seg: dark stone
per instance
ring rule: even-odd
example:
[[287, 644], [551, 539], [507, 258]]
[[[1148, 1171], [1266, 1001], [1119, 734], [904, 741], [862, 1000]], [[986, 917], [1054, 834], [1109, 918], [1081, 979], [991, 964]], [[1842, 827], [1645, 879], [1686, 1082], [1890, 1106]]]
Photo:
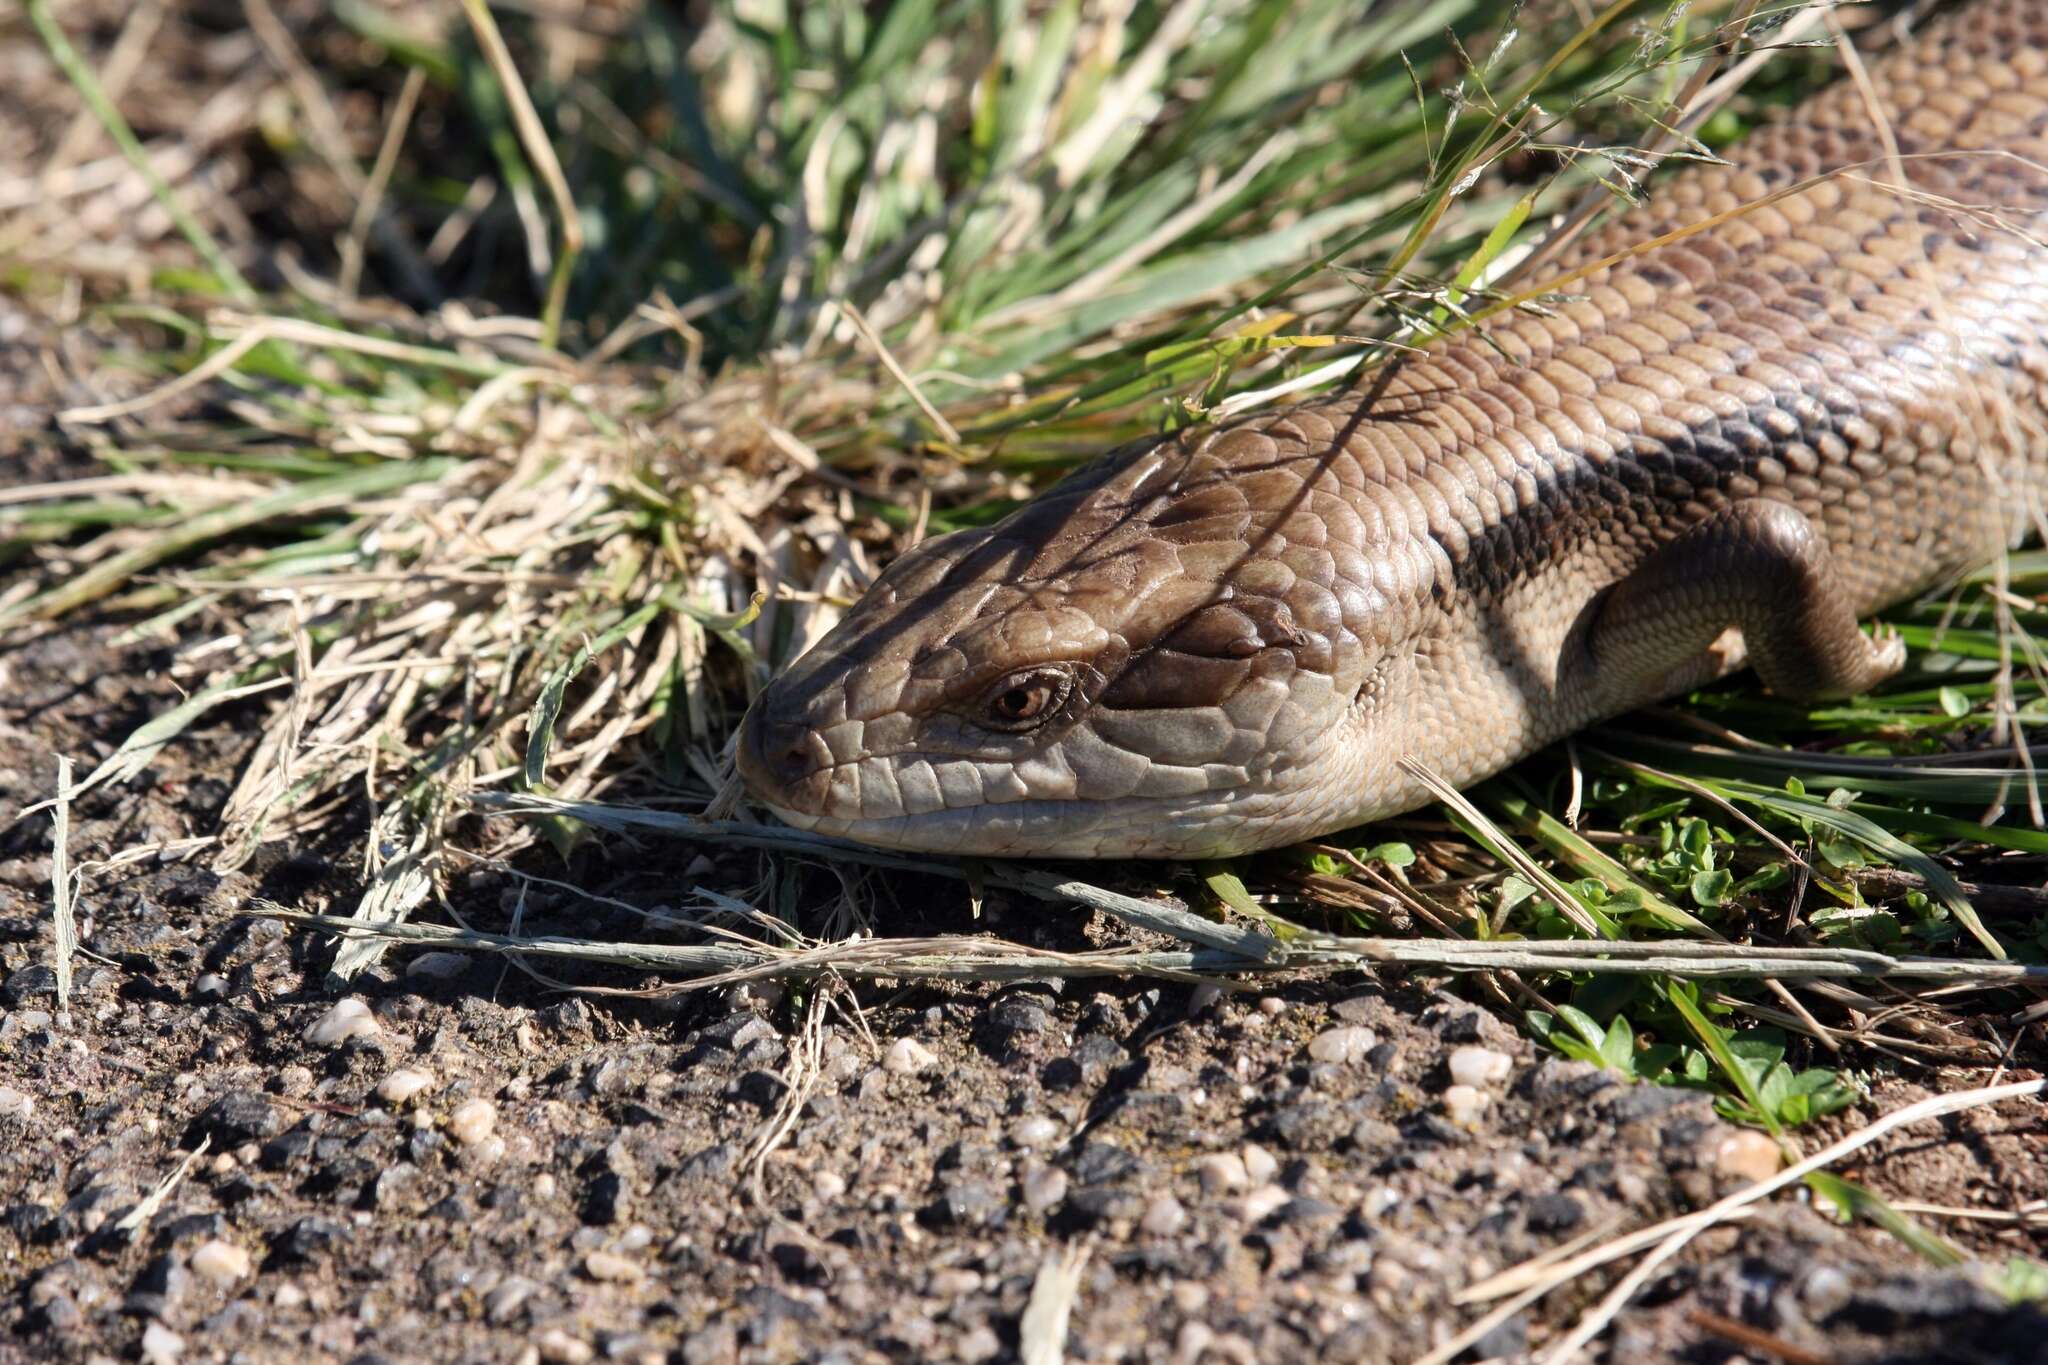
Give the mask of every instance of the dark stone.
[[738, 1158], [737, 1150], [729, 1143], [720, 1143], [701, 1150], [684, 1160], [679, 1169], [679, 1175], [687, 1179], [719, 1179], [730, 1173]]
[[1092, 1033], [1080, 1039], [1070, 1056], [1085, 1078], [1096, 1077], [1128, 1060], [1129, 1054], [1121, 1044], [1101, 1033]]
[[1136, 1220], [1143, 1215], [1145, 1204], [1143, 1196], [1125, 1187], [1097, 1185], [1074, 1191], [1068, 1195], [1062, 1207], [1062, 1223], [1083, 1227], [1090, 1227], [1113, 1220]]
[[54, 968], [44, 963], [32, 963], [9, 974], [0, 986], [0, 1001], [11, 1007], [17, 1007], [41, 998], [55, 998], [57, 980]]
[[1313, 1145], [1324, 1145], [1333, 1140], [1343, 1118], [1336, 1107], [1326, 1102], [1311, 1100], [1285, 1106], [1273, 1112], [1262, 1127], [1282, 1145], [1295, 1148]]
[[624, 1222], [628, 1216], [630, 1193], [624, 1179], [618, 1173], [606, 1172], [596, 1176], [587, 1183], [579, 1207], [579, 1215], [586, 1225], [609, 1226]]
[[1428, 1142], [1443, 1146], [1459, 1146], [1470, 1141], [1471, 1135], [1452, 1123], [1441, 1114], [1428, 1113], [1416, 1117], [1405, 1129], [1405, 1135], [1409, 1141]]
[[742, 1075], [734, 1083], [732, 1090], [734, 1097], [754, 1105], [765, 1113], [775, 1109], [790, 1088], [782, 1076], [763, 1070], [753, 1070]]
[[280, 1171], [297, 1165], [312, 1152], [316, 1144], [316, 1135], [303, 1125], [283, 1133], [263, 1145], [260, 1151], [258, 1164], [265, 1170]]
[[779, 1033], [771, 1023], [752, 1011], [738, 1011], [697, 1031], [691, 1037], [692, 1061], [717, 1053], [738, 1053], [757, 1041], [780, 1038]]
[[1585, 1209], [1580, 1200], [1568, 1194], [1552, 1193], [1539, 1196], [1528, 1201], [1525, 1211], [1525, 1220], [1530, 1231], [1537, 1233], [1561, 1233], [1577, 1227], [1585, 1219]]
[[349, 1232], [342, 1224], [316, 1216], [307, 1216], [299, 1219], [283, 1232], [271, 1238], [272, 1257], [281, 1264], [301, 1264], [310, 1262], [339, 1245], [349, 1240]]
[[1008, 998], [998, 1002], [988, 1013], [988, 1021], [998, 1031], [1017, 1037], [1036, 1035], [1044, 1032], [1051, 1026], [1051, 1018], [1045, 1009], [1025, 999]]
[[1049, 1089], [1061, 1090], [1075, 1088], [1085, 1083], [1086, 1075], [1081, 1066], [1071, 1057], [1061, 1057], [1048, 1062], [1041, 1072], [1042, 1083]]
[[1335, 1206], [1324, 1201], [1310, 1197], [1296, 1197], [1280, 1207], [1270, 1216], [1274, 1222], [1289, 1224], [1308, 1224], [1334, 1222], [1343, 1217], [1343, 1211]]
[[42, 1242], [46, 1231], [52, 1228], [55, 1214], [46, 1206], [34, 1203], [14, 1203], [0, 1211], [0, 1226], [24, 1242]]
[[170, 1314], [189, 1286], [190, 1274], [173, 1255], [164, 1254], [149, 1262], [137, 1277], [123, 1305], [124, 1311], [134, 1316], [163, 1318]]
[[1486, 1040], [1484, 1015], [1473, 1009], [1447, 1013], [1438, 1026], [1438, 1032], [1445, 1042], [1453, 1044], [1477, 1044]]
[[445, 1197], [426, 1210], [429, 1216], [451, 1223], [466, 1223], [473, 1217], [473, 1211], [469, 1201], [457, 1192]]
[[943, 1226], [966, 1228], [982, 1226], [1007, 1206], [1004, 1196], [992, 1183], [970, 1178], [955, 1178], [944, 1182], [940, 1199], [926, 1211], [929, 1220]]
[[1125, 1180], [1143, 1171], [1144, 1163], [1123, 1148], [1104, 1142], [1088, 1142], [1076, 1154], [1068, 1169], [1073, 1180], [1078, 1184], [1086, 1185]]
[[189, 1145], [196, 1146], [200, 1139], [210, 1137], [216, 1150], [251, 1141], [263, 1141], [277, 1135], [285, 1126], [285, 1117], [262, 1093], [251, 1091], [232, 1091], [223, 1095], [198, 1116], [187, 1136]]
[[1624, 1089], [1607, 1101], [1605, 1108], [1608, 1115], [1615, 1123], [1622, 1124], [1655, 1118], [1676, 1109], [1706, 1103], [1699, 1092], [1651, 1084], [1637, 1084]]
[[1528, 1348], [1528, 1320], [1526, 1314], [1516, 1314], [1494, 1327], [1469, 1348], [1468, 1358], [1482, 1360], [1520, 1358], [1526, 1355]]

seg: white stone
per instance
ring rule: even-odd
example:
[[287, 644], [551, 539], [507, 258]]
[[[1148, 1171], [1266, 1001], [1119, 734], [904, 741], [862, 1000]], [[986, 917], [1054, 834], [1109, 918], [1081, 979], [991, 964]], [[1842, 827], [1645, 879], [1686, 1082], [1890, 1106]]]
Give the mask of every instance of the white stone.
[[1721, 1141], [1715, 1152], [1714, 1162], [1717, 1173], [1752, 1183], [1766, 1179], [1776, 1174], [1782, 1166], [1783, 1155], [1779, 1146], [1768, 1134], [1752, 1129], [1739, 1129]]
[[1312, 1060], [1346, 1066], [1361, 1061], [1379, 1042], [1373, 1030], [1360, 1026], [1339, 1026], [1321, 1032], [1309, 1043], [1308, 1052]]
[[1245, 1143], [1241, 1150], [1241, 1157], [1248, 1179], [1255, 1185], [1268, 1184], [1278, 1175], [1279, 1163], [1273, 1155], [1257, 1143]]
[[1041, 1147], [1053, 1141], [1058, 1135], [1059, 1125], [1052, 1120], [1043, 1116], [1032, 1115], [1019, 1118], [1012, 1123], [1009, 1130], [1010, 1140], [1017, 1146], [1026, 1150]]
[[1453, 1083], [1479, 1088], [1498, 1084], [1506, 1080], [1513, 1072], [1513, 1059], [1507, 1054], [1483, 1046], [1465, 1045], [1453, 1049], [1448, 1060], [1448, 1069]]
[[496, 1120], [495, 1106], [485, 1099], [472, 1099], [458, 1106], [451, 1114], [447, 1123], [448, 1132], [459, 1142], [467, 1146], [476, 1146], [492, 1135]]
[[185, 1347], [184, 1339], [159, 1322], [152, 1321], [144, 1331], [141, 1342], [142, 1359], [149, 1365], [170, 1365], [179, 1360]]
[[1253, 1188], [1236, 1201], [1235, 1212], [1240, 1219], [1247, 1223], [1259, 1223], [1291, 1201], [1292, 1197], [1285, 1189], [1277, 1185], [1268, 1184]]
[[345, 997], [338, 1001], [319, 1019], [306, 1029], [303, 1035], [305, 1041], [313, 1046], [331, 1047], [356, 1037], [370, 1036], [380, 1032], [380, 1026], [367, 1005], [357, 997]]
[[12, 1119], [26, 1122], [32, 1115], [35, 1108], [35, 1101], [33, 1096], [23, 1091], [10, 1087], [0, 1087], [0, 1120]]
[[1474, 1122], [1490, 1102], [1490, 1096], [1486, 1092], [1469, 1085], [1449, 1086], [1441, 1097], [1446, 1115], [1453, 1123], [1466, 1124]]
[[236, 1244], [214, 1238], [202, 1244], [191, 1253], [189, 1266], [193, 1273], [218, 1284], [227, 1285], [247, 1277], [253, 1269], [252, 1258], [246, 1250]]
[[584, 1269], [593, 1280], [618, 1283], [631, 1282], [640, 1279], [643, 1272], [638, 1264], [626, 1257], [609, 1251], [597, 1250], [589, 1253], [584, 1259]]
[[1243, 1159], [1235, 1153], [1218, 1153], [1205, 1156], [1197, 1161], [1195, 1168], [1204, 1192], [1212, 1196], [1246, 1188], [1249, 1180]]
[[550, 1328], [540, 1334], [534, 1342], [541, 1358], [556, 1365], [585, 1365], [594, 1358], [594, 1351], [590, 1345], [560, 1328]]
[[1155, 1237], [1167, 1238], [1175, 1235], [1185, 1226], [1187, 1219], [1186, 1211], [1179, 1201], [1170, 1194], [1163, 1194], [1153, 1199], [1148, 1205], [1139, 1223], [1144, 1232]]
[[830, 1202], [836, 1200], [846, 1192], [847, 1182], [843, 1176], [832, 1170], [822, 1169], [814, 1173], [812, 1181], [814, 1194], [822, 1201]]
[[914, 1038], [904, 1037], [896, 1040], [886, 1052], [883, 1063], [885, 1069], [896, 1074], [915, 1074], [933, 1065], [937, 1060], [936, 1055]]
[[408, 962], [405, 969], [405, 976], [441, 980], [450, 980], [461, 976], [468, 971], [472, 960], [469, 954], [447, 951], [430, 951], [417, 955]]
[[1069, 1179], [1066, 1173], [1058, 1167], [1039, 1165], [1027, 1172], [1022, 1180], [1022, 1191], [1025, 1204], [1032, 1212], [1041, 1214], [1058, 1204], [1065, 1198], [1069, 1185]]
[[389, 1073], [378, 1085], [375, 1093], [379, 1099], [392, 1106], [401, 1106], [418, 1095], [436, 1085], [432, 1073], [412, 1068], [400, 1068]]
[[932, 1273], [928, 1286], [928, 1292], [933, 1297], [944, 1300], [956, 1300], [979, 1290], [983, 1283], [983, 1277], [973, 1270], [958, 1268], [942, 1268]]

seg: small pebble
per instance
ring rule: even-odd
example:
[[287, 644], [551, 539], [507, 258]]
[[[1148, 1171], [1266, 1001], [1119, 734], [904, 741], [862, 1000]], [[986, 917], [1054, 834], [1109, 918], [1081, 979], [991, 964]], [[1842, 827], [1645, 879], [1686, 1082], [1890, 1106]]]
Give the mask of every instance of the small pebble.
[[914, 1038], [904, 1037], [896, 1040], [886, 1052], [883, 1063], [885, 1069], [896, 1074], [913, 1074], [928, 1068], [936, 1062], [936, 1055]]
[[1720, 1143], [1715, 1152], [1715, 1169], [1720, 1174], [1753, 1183], [1774, 1176], [1781, 1167], [1783, 1159], [1779, 1146], [1768, 1134], [1752, 1129], [1741, 1129], [1731, 1134]]
[[1204, 1192], [1212, 1196], [1246, 1188], [1249, 1180], [1244, 1160], [1236, 1153], [1219, 1153], [1206, 1156], [1197, 1161], [1195, 1168]]
[[1069, 1176], [1058, 1167], [1038, 1166], [1025, 1174], [1022, 1184], [1024, 1203], [1034, 1213], [1042, 1213], [1058, 1204], [1065, 1198], [1069, 1184]]
[[1041, 1147], [1053, 1141], [1058, 1135], [1059, 1125], [1047, 1117], [1034, 1115], [1022, 1117], [1014, 1121], [1009, 1128], [1009, 1136], [1012, 1143], [1023, 1149], [1031, 1149]]
[[1148, 1205], [1141, 1219], [1140, 1226], [1145, 1233], [1154, 1237], [1169, 1238], [1177, 1234], [1186, 1224], [1187, 1216], [1185, 1209], [1179, 1201], [1170, 1194], [1155, 1197]]
[[409, 961], [405, 969], [405, 976], [412, 978], [424, 978], [434, 980], [450, 980], [464, 975], [472, 965], [470, 955], [447, 951], [429, 951], [418, 955]]
[[307, 1295], [299, 1286], [287, 1281], [276, 1289], [273, 1296], [273, 1304], [277, 1309], [288, 1310], [303, 1306], [307, 1300]]
[[1261, 1014], [1270, 1017], [1275, 1017], [1285, 1012], [1287, 1004], [1283, 999], [1273, 996], [1261, 997], [1256, 1006]]
[[812, 1181], [814, 1194], [822, 1201], [830, 1202], [836, 1200], [846, 1192], [847, 1180], [835, 1171], [822, 1169], [814, 1173]]
[[0, 1120], [11, 1119], [25, 1121], [31, 1117], [34, 1111], [35, 1103], [33, 1096], [23, 1091], [9, 1087], [0, 1087]]
[[376, 1096], [391, 1106], [400, 1106], [434, 1085], [436, 1080], [429, 1072], [411, 1068], [400, 1068], [387, 1075], [376, 1088]]
[[971, 1270], [955, 1268], [942, 1268], [931, 1275], [928, 1290], [932, 1296], [950, 1301], [976, 1292], [982, 1287], [983, 1279], [979, 1273]]
[[560, 1328], [551, 1328], [539, 1334], [534, 1343], [542, 1359], [557, 1365], [584, 1365], [593, 1359], [594, 1351], [590, 1345]]
[[159, 1322], [152, 1321], [142, 1334], [141, 1347], [142, 1359], [150, 1365], [170, 1365], [180, 1359], [185, 1346], [183, 1338]]
[[373, 1035], [380, 1031], [380, 1026], [365, 1003], [360, 998], [346, 997], [337, 1002], [318, 1020], [306, 1029], [303, 1035], [305, 1041], [313, 1046], [332, 1047], [352, 1038]]
[[246, 1250], [230, 1242], [214, 1239], [203, 1243], [190, 1254], [189, 1267], [196, 1274], [217, 1284], [226, 1285], [247, 1277], [252, 1271], [252, 1259]]
[[1194, 987], [1190, 992], [1187, 1003], [1187, 1012], [1190, 1017], [1199, 1016], [1214, 1008], [1220, 1003], [1224, 993], [1220, 987], [1212, 983], [1203, 983]]
[[1313, 1061], [1346, 1065], [1360, 1061], [1377, 1045], [1378, 1039], [1373, 1030], [1360, 1026], [1339, 1026], [1321, 1032], [1309, 1043], [1308, 1052]]
[[193, 992], [196, 997], [203, 1000], [223, 999], [229, 992], [230, 984], [224, 976], [209, 972], [199, 976], [194, 983]]
[[638, 1264], [626, 1257], [608, 1251], [598, 1250], [590, 1253], [584, 1259], [584, 1270], [594, 1281], [619, 1283], [637, 1281], [643, 1274]]
[[1293, 1196], [1280, 1186], [1268, 1184], [1252, 1189], [1235, 1202], [1234, 1211], [1239, 1219], [1247, 1223], [1261, 1222], [1282, 1207], [1292, 1201]]
[[1467, 1124], [1475, 1122], [1491, 1100], [1486, 1092], [1469, 1085], [1457, 1084], [1447, 1088], [1441, 1098], [1447, 1117], [1455, 1124]]
[[473, 1099], [458, 1106], [448, 1118], [447, 1131], [459, 1142], [467, 1146], [477, 1145], [492, 1135], [496, 1119], [495, 1107], [487, 1100]]
[[1448, 1068], [1452, 1081], [1457, 1084], [1477, 1088], [1497, 1084], [1507, 1079], [1513, 1070], [1513, 1059], [1508, 1055], [1489, 1048], [1473, 1045], [1463, 1045], [1452, 1050], [1448, 1062]]
[[1249, 1181], [1255, 1185], [1269, 1184], [1279, 1172], [1279, 1164], [1276, 1158], [1263, 1147], [1255, 1143], [1245, 1143], [1241, 1150], [1243, 1166]]
[[984, 1324], [971, 1329], [960, 1338], [955, 1346], [955, 1354], [959, 1359], [972, 1365], [998, 1357], [1003, 1349], [1000, 1340], [990, 1327]]
[[556, 1194], [558, 1187], [556, 1179], [551, 1172], [542, 1172], [533, 1179], [530, 1189], [533, 1198], [542, 1200], [549, 1199]]

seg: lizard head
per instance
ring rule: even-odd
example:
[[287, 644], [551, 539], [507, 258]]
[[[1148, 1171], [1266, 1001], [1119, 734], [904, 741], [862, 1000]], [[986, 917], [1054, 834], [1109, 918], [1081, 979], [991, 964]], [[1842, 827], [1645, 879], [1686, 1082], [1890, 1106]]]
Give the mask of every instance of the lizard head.
[[994, 527], [945, 535], [903, 554], [825, 638], [763, 690], [744, 723], [737, 762], [752, 793], [791, 824], [884, 847], [973, 855], [1204, 857], [1297, 841], [1362, 815], [1395, 756], [1367, 742], [1375, 709], [1394, 695], [1415, 654], [1371, 627], [1407, 614], [1382, 610], [1387, 568], [1353, 549], [1370, 540], [1347, 500], [1321, 496], [1280, 463], [1250, 470], [1228, 432], [1189, 448], [1172, 443], [1084, 471]]

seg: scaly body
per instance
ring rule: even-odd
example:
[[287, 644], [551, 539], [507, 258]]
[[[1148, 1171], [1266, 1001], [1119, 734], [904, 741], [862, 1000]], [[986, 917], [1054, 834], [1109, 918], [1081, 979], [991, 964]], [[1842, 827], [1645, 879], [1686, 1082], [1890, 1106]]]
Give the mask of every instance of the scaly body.
[[1728, 165], [1693, 168], [1552, 266], [1562, 297], [1542, 316], [1516, 311], [1367, 376], [1355, 393], [1112, 453], [989, 530], [948, 535], [905, 554], [831, 634], [763, 693], [744, 727], [739, 762], [753, 791], [791, 822], [885, 846], [992, 856], [1214, 856], [1300, 840], [1421, 804], [1428, 796], [1397, 764], [1412, 753], [1457, 784], [1481, 778], [1571, 730], [1744, 666], [1781, 694], [1812, 696], [1860, 692], [1898, 668], [1903, 650], [1857, 630], [1856, 618], [1980, 565], [2029, 530], [2048, 465], [2048, 5], [2039, 0], [1983, 0], [1870, 65], [1875, 104], [1847, 80], [1737, 147]]

